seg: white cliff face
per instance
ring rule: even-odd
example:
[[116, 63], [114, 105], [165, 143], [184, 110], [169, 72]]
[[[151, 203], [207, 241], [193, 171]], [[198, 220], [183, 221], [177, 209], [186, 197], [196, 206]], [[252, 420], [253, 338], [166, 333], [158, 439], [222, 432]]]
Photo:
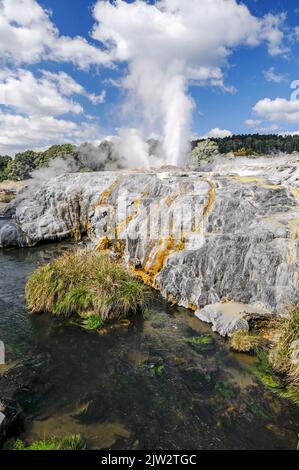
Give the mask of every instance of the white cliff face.
[[[12, 244], [30, 246], [44, 241], [73, 236], [78, 240], [85, 234], [99, 249], [108, 247], [126, 260], [128, 266], [147, 283], [159, 289], [165, 297], [178, 304], [194, 310], [200, 318], [213, 323], [214, 329], [224, 335], [240, 328], [246, 328], [248, 316], [283, 312], [288, 304], [299, 304], [299, 156], [294, 155], [271, 158], [239, 159], [221, 159], [206, 172], [195, 172], [173, 168], [158, 171], [136, 172], [112, 172], [69, 174], [49, 181], [38, 191], [23, 195], [16, 205], [15, 223], [10, 223], [10, 229], [0, 230], [0, 242], [3, 246]], [[231, 315], [227, 314], [228, 302], [236, 302], [231, 307]], [[214, 308], [206, 307], [212, 304], [221, 304]]]

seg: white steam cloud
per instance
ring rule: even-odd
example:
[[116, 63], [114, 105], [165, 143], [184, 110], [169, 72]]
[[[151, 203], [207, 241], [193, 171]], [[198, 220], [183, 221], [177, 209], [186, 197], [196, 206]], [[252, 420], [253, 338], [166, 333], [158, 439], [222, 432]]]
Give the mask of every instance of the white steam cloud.
[[[187, 151], [191, 132], [193, 101], [188, 91], [188, 84], [217, 86], [227, 91], [231, 88], [224, 85], [222, 68], [232, 50], [239, 45], [256, 46], [265, 42], [271, 55], [285, 54], [286, 50], [282, 45], [283, 35], [281, 28], [286, 16], [269, 14], [262, 18], [254, 17], [246, 6], [234, 0], [158, 0], [152, 4], [142, 0], [129, 3], [123, 0], [105, 1], [96, 2], [93, 13], [97, 22], [93, 29], [93, 38], [101, 42], [111, 63], [126, 63], [128, 72], [121, 84], [127, 91], [126, 116], [129, 112], [128, 102], [132, 107], [131, 112], [141, 111], [142, 119], [142, 130], [146, 133], [157, 133], [163, 135], [163, 146], [168, 164], [181, 164]], [[140, 150], [142, 157], [147, 148], [143, 147]], [[131, 134], [133, 140], [137, 137]]]

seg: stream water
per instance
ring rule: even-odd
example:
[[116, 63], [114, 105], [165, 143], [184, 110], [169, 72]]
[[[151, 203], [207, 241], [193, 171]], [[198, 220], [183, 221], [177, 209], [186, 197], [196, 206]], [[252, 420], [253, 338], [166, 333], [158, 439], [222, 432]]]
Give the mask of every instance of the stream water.
[[[295, 449], [298, 441], [298, 410], [290, 403], [282, 400], [263, 387], [251, 372], [253, 357], [232, 354], [222, 338], [212, 333], [209, 327], [195, 318], [193, 313], [169, 305], [155, 292], [151, 307], [144, 318], [138, 318], [130, 328], [121, 329], [102, 336], [97, 333], [85, 331], [68, 320], [53, 318], [48, 315], [30, 316], [25, 308], [24, 291], [26, 279], [38, 264], [49, 260], [69, 246], [61, 244], [28, 249], [0, 250], [0, 338], [6, 345], [6, 364], [0, 367], [0, 389], [10, 376], [17, 384], [15, 396], [25, 413], [25, 428], [20, 437], [27, 442], [53, 435], [80, 434], [89, 448], [109, 449]], [[193, 339], [203, 335], [208, 338], [205, 344], [197, 344]]]

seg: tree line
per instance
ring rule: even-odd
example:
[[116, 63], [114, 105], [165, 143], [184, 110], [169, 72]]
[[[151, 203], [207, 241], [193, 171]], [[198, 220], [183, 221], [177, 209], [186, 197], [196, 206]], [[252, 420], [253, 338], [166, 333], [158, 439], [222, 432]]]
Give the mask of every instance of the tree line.
[[31, 171], [47, 166], [52, 159], [62, 155], [72, 155], [75, 153], [76, 147], [70, 144], [65, 144], [63, 145], [55, 145], [43, 152], [37, 152], [30, 150], [21, 153], [17, 153], [14, 158], [6, 155], [0, 155], [0, 181], [8, 180], [19, 181], [30, 178]]
[[[235, 135], [223, 138], [211, 138], [208, 140], [214, 144], [213, 152], [218, 152], [222, 154], [232, 153], [237, 156], [262, 155], [279, 153], [281, 152], [286, 153], [299, 152], [299, 135], [288, 136], [274, 135], [246, 134], [244, 135]], [[65, 144], [61, 145], [54, 145], [42, 152], [37, 152], [30, 150], [16, 154], [14, 158], [6, 155], [0, 155], [0, 181], [9, 180], [19, 181], [30, 178], [31, 172], [37, 169], [48, 166], [49, 162], [53, 159], [59, 156], [78, 159], [78, 147], [71, 144]], [[106, 159], [111, 160], [111, 148], [107, 154], [106, 146], [110, 143], [104, 143], [99, 146]], [[191, 143], [193, 151], [201, 142], [206, 147], [203, 139], [195, 140]], [[88, 148], [88, 144], [85, 144], [86, 147], [85, 152], [87, 156], [92, 151]]]
[[[209, 139], [217, 144], [219, 153], [224, 154], [232, 152], [236, 155], [261, 155], [284, 152], [285, 153], [299, 152], [299, 135], [287, 135], [285, 136], [273, 134], [266, 135], [256, 134], [246, 134], [242, 135], [235, 135], [223, 138], [211, 138]], [[194, 149], [201, 140], [203, 139], [192, 141], [192, 149]]]

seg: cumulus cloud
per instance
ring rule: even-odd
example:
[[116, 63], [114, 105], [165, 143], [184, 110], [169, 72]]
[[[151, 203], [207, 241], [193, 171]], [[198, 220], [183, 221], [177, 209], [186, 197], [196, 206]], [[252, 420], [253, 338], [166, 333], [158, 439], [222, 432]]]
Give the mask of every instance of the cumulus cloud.
[[83, 115], [83, 107], [77, 101], [73, 100], [73, 96], [83, 96], [94, 104], [102, 103], [105, 99], [105, 91], [98, 95], [88, 93], [84, 88], [65, 72], [53, 73], [45, 70], [41, 70], [38, 77], [34, 76], [32, 72], [22, 69], [15, 70], [3, 69], [0, 73], [0, 151], [11, 153], [12, 149], [18, 149], [30, 146], [43, 146], [47, 144], [58, 143], [66, 141], [81, 142], [86, 138], [95, 138], [99, 131], [97, 127], [83, 120], [80, 125], [70, 120], [60, 118], [66, 114]]
[[45, 59], [50, 59], [59, 62], [70, 62], [83, 69], [87, 69], [91, 64], [103, 64], [108, 65], [109, 59], [106, 53], [100, 48], [94, 46], [85, 39], [79, 36], [73, 38], [61, 35], [56, 27], [52, 22], [50, 12], [43, 9], [36, 0], [0, 0], [0, 56], [2, 61], [6, 61], [15, 64], [33, 64]]
[[34, 116], [30, 117], [5, 113], [0, 114], [0, 144], [1, 152], [8, 154], [12, 154], [25, 148], [39, 148], [48, 146], [54, 143], [64, 143], [67, 141], [79, 144], [87, 140], [92, 140], [99, 137], [99, 130], [96, 125], [92, 125], [82, 122], [79, 124], [68, 120], [60, 119], [50, 116]]
[[[0, 76], [0, 153], [9, 153], [29, 147], [45, 146], [54, 143], [61, 143], [66, 141], [81, 142], [85, 139], [99, 137], [99, 130], [97, 126], [82, 120], [84, 109], [74, 96], [80, 96], [85, 98], [95, 105], [105, 102], [106, 92], [90, 93], [65, 72], [54, 73], [42, 70], [37, 73], [22, 68], [14, 69], [20, 64], [29, 65], [50, 59], [59, 62], [69, 62], [82, 69], [86, 69], [93, 65], [103, 64], [107, 66], [109, 61], [107, 54], [100, 48], [91, 44], [85, 39], [78, 36], [74, 38], [62, 36], [51, 20], [51, 12], [42, 8], [36, 0], [0, 0], [0, 61], [2, 65]], [[69, 119], [60, 118], [67, 114], [79, 115], [81, 120], [80, 124]]]
[[[69, 113], [79, 114], [83, 112], [82, 106], [74, 101], [66, 97], [63, 89], [61, 89], [59, 82], [60, 77], [58, 76], [36, 78], [30, 71], [19, 70], [10, 74], [2, 81], [0, 81], [0, 104], [13, 109], [18, 112], [27, 114], [31, 116], [56, 116]], [[68, 96], [74, 92], [69, 91], [66, 96]]]
[[131, 92], [131, 99], [136, 109], [141, 111], [146, 125], [153, 131], [159, 132], [162, 128], [165, 149], [169, 163], [178, 163], [186, 150], [186, 144], [190, 134], [191, 115], [194, 104], [188, 92], [188, 84], [193, 83], [224, 86], [222, 69], [233, 49], [241, 45], [256, 46], [265, 42], [271, 55], [284, 54], [286, 50], [283, 45], [283, 35], [282, 26], [285, 19], [284, 15], [267, 15], [261, 19], [253, 16], [245, 5], [233, 0], [194, 0], [190, 3], [179, 0], [159, 0], [152, 4], [139, 0], [130, 3], [120, 0], [113, 2], [97, 1], [93, 13], [97, 23], [93, 29], [92, 37], [103, 44], [112, 62], [128, 62], [128, 74], [122, 82], [124, 88]]
[[207, 138], [223, 138], [232, 136], [233, 134], [232, 132], [226, 129], [225, 129], [213, 128], [215, 129], [211, 129], [205, 136]]
[[268, 70], [264, 71], [264, 76], [266, 80], [266, 81], [270, 82], [279, 83], [288, 82], [288, 80], [285, 74], [283, 74], [276, 72], [274, 67], [270, 67]]
[[88, 93], [83, 86], [82, 86], [77, 82], [69, 75], [64, 72], [54, 73], [47, 71], [43, 70], [41, 75], [51, 83], [55, 85], [62, 95], [66, 96], [77, 95], [81, 95], [85, 97], [93, 104], [101, 104], [105, 102], [106, 96], [106, 91], [104, 90], [98, 95], [92, 93]]
[[250, 128], [254, 128], [258, 127], [261, 123], [263, 121], [259, 120], [252, 119], [248, 119], [245, 121], [245, 125]]
[[253, 112], [264, 119], [274, 122], [278, 122], [299, 123], [299, 100], [289, 100], [282, 98], [277, 98], [273, 100], [266, 98], [259, 101], [253, 108]]

